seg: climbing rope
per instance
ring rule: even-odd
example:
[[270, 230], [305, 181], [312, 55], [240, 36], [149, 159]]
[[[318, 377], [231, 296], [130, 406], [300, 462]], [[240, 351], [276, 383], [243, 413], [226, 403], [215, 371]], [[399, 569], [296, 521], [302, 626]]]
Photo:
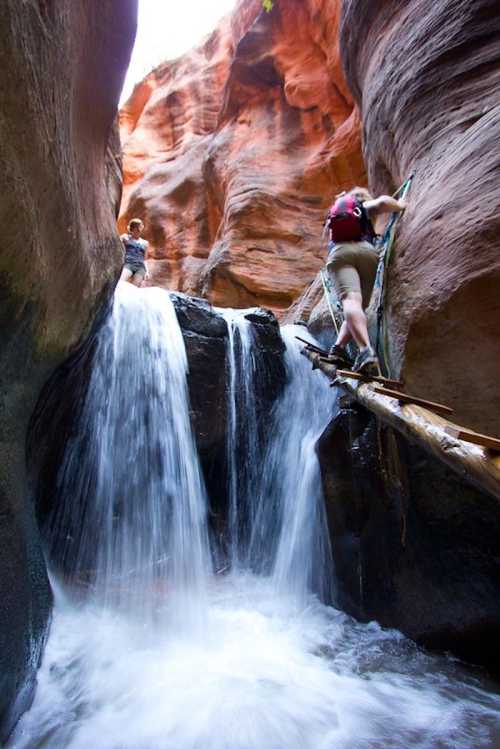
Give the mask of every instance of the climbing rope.
[[[329, 311], [332, 318], [337, 335], [338, 337], [339, 331], [339, 326], [336, 317], [331, 299], [331, 297], [334, 293], [333, 285], [326, 271], [323, 268], [320, 272], [321, 279], [326, 300]], [[339, 306], [339, 302], [337, 300], [336, 304], [337, 308]]]
[[[384, 375], [389, 375], [387, 361], [387, 329], [384, 316], [385, 304], [387, 293], [387, 271], [389, 264], [397, 226], [402, 213], [393, 213], [390, 217], [379, 245], [381, 248], [370, 308], [376, 307], [376, 340], [375, 347]], [[414, 172], [392, 196], [405, 200], [414, 177]]]

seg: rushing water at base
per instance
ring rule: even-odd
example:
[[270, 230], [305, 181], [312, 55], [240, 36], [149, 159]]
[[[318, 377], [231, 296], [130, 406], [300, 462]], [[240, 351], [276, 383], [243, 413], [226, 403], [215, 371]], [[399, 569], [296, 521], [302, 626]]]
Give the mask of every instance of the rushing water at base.
[[89, 604], [78, 606], [59, 597], [33, 708], [22, 720], [12, 745], [18, 749], [327, 749], [467, 749], [498, 746], [498, 697], [487, 694], [473, 678], [465, 678], [461, 668], [444, 658], [426, 655], [395, 631], [384, 631], [374, 624], [361, 625], [312, 597], [299, 607], [295, 598], [277, 594], [271, 580], [238, 573], [212, 579], [203, 635], [194, 637], [189, 630], [146, 627], [109, 609]]
[[[398, 633], [359, 623], [319, 601], [329, 583], [329, 556], [314, 443], [330, 416], [333, 396], [326, 383], [296, 351], [292, 330], [284, 330], [289, 383], [269, 419], [269, 443], [260, 449], [246, 445], [261, 461], [258, 473], [250, 465], [238, 474], [232, 498], [232, 515], [233, 567], [229, 575], [212, 574], [206, 536], [206, 501], [188, 418], [184, 344], [166, 292], [128, 288], [118, 290], [113, 316], [104, 330], [82, 424], [93, 436], [94, 467], [91, 472], [85, 460], [85, 440], [70, 447], [63, 472], [77, 471], [81, 481], [91, 486], [87, 471], [103, 478], [85, 516], [82, 543], [99, 543], [98, 568], [90, 595], [70, 593], [55, 583], [55, 612], [33, 707], [22, 719], [8, 746], [17, 749], [364, 749], [468, 749], [500, 747], [499, 696], [483, 678], [449, 658], [427, 655]], [[138, 401], [132, 428], [114, 423], [114, 400]], [[125, 455], [141, 455], [130, 494], [135, 512], [127, 510], [127, 480], [131, 463], [122, 460]], [[251, 366], [247, 360], [248, 380], [231, 377], [233, 388], [245, 387], [247, 401], [252, 391]], [[248, 520], [242, 536], [237, 517], [243, 510]], [[109, 523], [96, 530], [95, 521], [111, 512]], [[68, 507], [55, 524], [63, 533]], [[252, 356], [249, 335], [240, 355]], [[173, 517], [180, 537], [175, 541], [170, 532]], [[230, 441], [239, 430], [235, 411]], [[238, 318], [235, 329], [248, 327]], [[120, 509], [114, 508], [119, 487]]]

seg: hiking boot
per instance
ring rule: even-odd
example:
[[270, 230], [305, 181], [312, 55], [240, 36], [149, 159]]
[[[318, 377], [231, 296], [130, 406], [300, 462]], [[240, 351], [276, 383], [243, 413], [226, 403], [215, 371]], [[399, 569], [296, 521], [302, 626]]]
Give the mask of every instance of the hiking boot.
[[335, 344], [330, 349], [328, 355], [328, 359], [339, 368], [352, 368], [353, 364], [353, 360], [344, 348]]
[[368, 346], [361, 349], [358, 354], [354, 363], [353, 371], [368, 377], [380, 375], [380, 366], [375, 352], [371, 346]]

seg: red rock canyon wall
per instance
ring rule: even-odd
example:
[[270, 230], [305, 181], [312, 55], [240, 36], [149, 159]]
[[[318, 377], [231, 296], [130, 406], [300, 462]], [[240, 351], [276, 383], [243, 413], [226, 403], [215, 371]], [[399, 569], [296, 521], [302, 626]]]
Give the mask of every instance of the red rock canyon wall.
[[289, 307], [314, 277], [324, 261], [325, 244], [320, 235], [326, 206], [335, 192], [364, 179], [357, 112], [341, 71], [338, 41], [340, 3], [317, 0], [280, 0], [269, 15], [262, 10], [261, 0], [241, 0], [233, 11], [201, 46], [177, 60], [159, 66], [137, 87], [121, 113], [121, 130], [124, 147], [124, 189], [120, 225], [123, 230], [130, 217], [139, 216], [145, 220], [153, 255], [152, 282], [192, 294], [205, 296], [215, 305], [240, 307], [261, 304], [279, 312]]

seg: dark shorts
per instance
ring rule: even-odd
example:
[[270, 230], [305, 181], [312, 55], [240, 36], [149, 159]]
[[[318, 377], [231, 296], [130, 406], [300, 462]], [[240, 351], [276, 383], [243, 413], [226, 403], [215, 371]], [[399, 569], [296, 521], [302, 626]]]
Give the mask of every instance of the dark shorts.
[[124, 262], [124, 267], [131, 272], [133, 276], [142, 276], [143, 279], [146, 275], [146, 268], [144, 263], [140, 263], [128, 261]]
[[334, 245], [329, 253], [326, 266], [335, 287], [338, 297], [341, 301], [349, 292], [356, 292], [362, 294], [362, 305], [364, 309], [368, 308], [375, 280], [379, 256], [378, 250], [370, 243], [366, 241], [350, 242]]

